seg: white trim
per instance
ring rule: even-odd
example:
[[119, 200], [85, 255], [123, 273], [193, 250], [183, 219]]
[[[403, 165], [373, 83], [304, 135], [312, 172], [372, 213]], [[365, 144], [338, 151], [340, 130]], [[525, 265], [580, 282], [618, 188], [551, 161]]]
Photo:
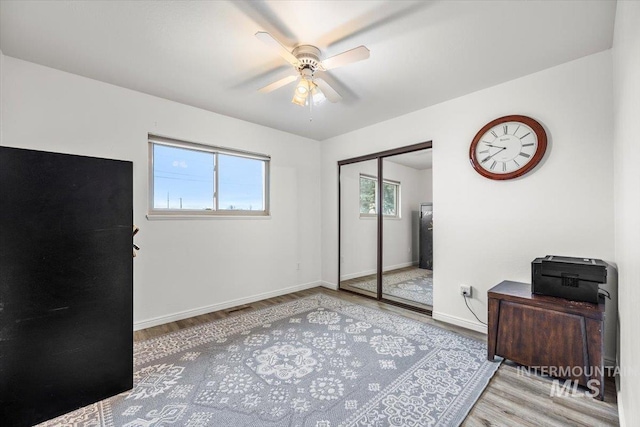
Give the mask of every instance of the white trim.
[[320, 286], [333, 290], [338, 290], [339, 288], [340, 287], [336, 284], [329, 282], [325, 281], [321, 281], [320, 284]]
[[171, 215], [165, 214], [147, 214], [146, 216], [147, 220], [155, 221], [156, 220], [208, 220], [212, 219], [239, 220], [267, 220], [271, 219], [271, 215], [247, 215], [243, 214], [237, 215], [204, 214], [196, 215], [180, 214]]
[[628, 425], [625, 418], [625, 414], [623, 406], [623, 400], [622, 396], [620, 392], [620, 379], [619, 375], [615, 375], [615, 381], [617, 400], [617, 406], [619, 419], [619, 423], [620, 427], [625, 427]]
[[[370, 270], [342, 275], [341, 280], [347, 280], [360, 277], [369, 275], [376, 274], [377, 270], [373, 269], [375, 270]], [[405, 262], [397, 265], [389, 266], [383, 268], [383, 272], [387, 272], [393, 270], [413, 266], [418, 265], [418, 261], [408, 261], [410, 262]]]
[[441, 321], [447, 323], [455, 325], [468, 329], [487, 334], [487, 326], [475, 321], [470, 321], [466, 319], [435, 311], [433, 311], [432, 315], [433, 319]]
[[[271, 156], [239, 150], [174, 139], [148, 133], [148, 196], [147, 219], [151, 219], [155, 216], [161, 216], [165, 219], [170, 219], [170, 216], [187, 217], [200, 216], [221, 216], [225, 217], [238, 216], [270, 216], [270, 168]], [[161, 146], [208, 153], [212, 154], [213, 166], [212, 186], [213, 184], [213, 205], [210, 210], [176, 209], [165, 209], [155, 208], [155, 202], [154, 198], [155, 186], [154, 178], [155, 174], [154, 155], [156, 146]], [[220, 209], [219, 202], [219, 155], [240, 157], [262, 162], [263, 188], [262, 187], [263, 205], [261, 210], [236, 210]]]
[[263, 293], [224, 302], [201, 307], [195, 309], [182, 311], [168, 315], [153, 318], [137, 322], [134, 322], [134, 331], [148, 328], [192, 317], [226, 309], [241, 305], [248, 304], [258, 301], [291, 293], [316, 287], [321, 286], [323, 282], [315, 281]]
[[418, 264], [414, 264], [414, 261], [409, 261], [403, 263], [391, 266], [383, 267], [383, 272], [387, 272], [393, 270], [403, 268], [412, 266]]
[[349, 280], [351, 279], [369, 275], [376, 274], [377, 270], [365, 270], [367, 271], [363, 271], [354, 273], [346, 274], [341, 276], [341, 280]]
[[186, 149], [217, 153], [225, 154], [265, 161], [271, 160], [271, 156], [265, 154], [252, 152], [238, 149], [223, 147], [206, 143], [186, 140], [169, 136], [151, 133], [148, 133], [148, 141], [152, 143]]

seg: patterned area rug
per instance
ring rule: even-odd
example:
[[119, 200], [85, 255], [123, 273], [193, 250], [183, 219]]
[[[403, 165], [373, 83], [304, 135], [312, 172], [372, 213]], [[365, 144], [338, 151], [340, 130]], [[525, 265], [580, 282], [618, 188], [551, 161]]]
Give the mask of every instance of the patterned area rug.
[[[394, 273], [383, 273], [383, 294], [397, 297], [431, 306], [433, 306], [433, 279], [431, 270], [419, 269], [417, 268], [409, 271]], [[350, 284], [350, 286], [369, 291], [375, 293], [377, 289], [377, 281], [374, 279], [363, 282]]]
[[171, 426], [302, 426], [325, 427], [352, 426], [455, 426], [461, 423], [500, 364], [486, 361], [486, 344], [439, 328], [321, 294], [212, 322], [135, 344], [135, 373], [133, 390], [86, 407], [40, 425], [74, 427], [102, 426], [150, 427]]

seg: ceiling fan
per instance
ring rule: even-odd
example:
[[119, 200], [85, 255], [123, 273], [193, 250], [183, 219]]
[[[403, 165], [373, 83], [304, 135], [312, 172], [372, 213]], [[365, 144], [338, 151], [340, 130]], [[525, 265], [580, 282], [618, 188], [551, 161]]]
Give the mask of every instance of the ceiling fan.
[[292, 102], [297, 105], [304, 106], [313, 102], [317, 103], [325, 98], [334, 103], [342, 99], [341, 95], [322, 78], [323, 72], [328, 70], [333, 69], [355, 62], [369, 58], [371, 52], [363, 45], [323, 60], [320, 59], [321, 51], [317, 47], [310, 45], [300, 45], [290, 51], [277, 40], [267, 32], [257, 32], [255, 36], [269, 46], [294, 67], [296, 73], [286, 77], [259, 89], [259, 92], [267, 93], [297, 81]]

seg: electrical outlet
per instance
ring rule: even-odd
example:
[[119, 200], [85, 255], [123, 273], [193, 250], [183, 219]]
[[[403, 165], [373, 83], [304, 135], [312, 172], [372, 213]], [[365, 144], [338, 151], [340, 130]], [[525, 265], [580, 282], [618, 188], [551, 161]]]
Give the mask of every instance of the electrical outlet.
[[460, 294], [465, 296], [470, 297], [472, 296], [472, 290], [471, 286], [467, 285], [460, 285]]

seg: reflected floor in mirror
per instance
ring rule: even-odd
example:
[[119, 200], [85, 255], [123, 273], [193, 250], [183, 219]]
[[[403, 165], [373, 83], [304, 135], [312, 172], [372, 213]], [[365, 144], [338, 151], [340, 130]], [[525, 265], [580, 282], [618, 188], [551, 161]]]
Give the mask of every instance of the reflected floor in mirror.
[[[432, 310], [433, 300], [433, 284], [432, 271], [414, 266], [383, 272], [383, 298], [429, 310]], [[374, 274], [348, 280], [342, 281], [340, 285], [341, 289], [349, 290], [370, 296], [375, 297], [377, 284], [376, 275]]]

